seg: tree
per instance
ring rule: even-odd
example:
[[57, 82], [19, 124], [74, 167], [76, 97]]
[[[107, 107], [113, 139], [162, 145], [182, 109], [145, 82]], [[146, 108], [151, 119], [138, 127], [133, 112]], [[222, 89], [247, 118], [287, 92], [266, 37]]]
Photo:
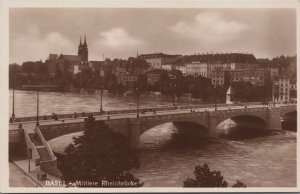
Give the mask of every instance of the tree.
[[22, 71], [26, 73], [35, 73], [36, 71], [36, 62], [28, 61], [26, 63], [25, 61], [22, 65]]
[[20, 86], [22, 82], [22, 78], [21, 74], [22, 70], [21, 71], [21, 66], [17, 64], [10, 64], [9, 67], [9, 87], [13, 87]]
[[221, 176], [221, 172], [219, 171], [210, 171], [210, 170], [207, 164], [205, 163], [203, 166], [199, 165], [195, 167], [194, 175], [195, 175], [196, 180], [188, 178], [185, 182], [184, 180], [184, 187], [227, 187], [228, 183], [224, 180], [223, 176]]
[[58, 156], [60, 162], [58, 166], [62, 173], [62, 178], [66, 181], [84, 180], [102, 182], [102, 180], [111, 181], [132, 181], [138, 184], [136, 186], [142, 186], [138, 179], [128, 172], [131, 168], [135, 168], [139, 167], [139, 164], [136, 151], [129, 148], [128, 142], [126, 137], [116, 132], [114, 132], [103, 122], [95, 123], [95, 119], [91, 115], [86, 121], [84, 134], [81, 136], [73, 138], [74, 142], [68, 146], [65, 150], [66, 155], [62, 155]]
[[[193, 179], [189, 178], [184, 181], [184, 187], [227, 187], [228, 185], [229, 184], [225, 181], [223, 176], [222, 176], [220, 171], [211, 171], [206, 163], [203, 166], [199, 165], [195, 167], [195, 169], [194, 174], [196, 179]], [[246, 187], [246, 185], [238, 180], [237, 179], [237, 183], [232, 186], [234, 187]]]
[[237, 181], [232, 187], [247, 187], [245, 186], [247, 185], [242, 182], [238, 180]]

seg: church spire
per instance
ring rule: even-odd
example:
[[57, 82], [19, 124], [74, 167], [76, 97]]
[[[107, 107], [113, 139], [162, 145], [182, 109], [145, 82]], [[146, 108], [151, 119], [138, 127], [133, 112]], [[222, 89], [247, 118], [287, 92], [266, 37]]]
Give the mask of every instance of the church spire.
[[88, 60], [88, 48], [86, 40], [86, 35], [84, 35], [84, 40], [83, 44], [80, 36], [80, 43], [78, 51], [78, 56], [80, 56], [82, 61], [85, 62], [89, 61]]
[[86, 40], [86, 36], [85, 34], [84, 41], [83, 45], [87, 45]]

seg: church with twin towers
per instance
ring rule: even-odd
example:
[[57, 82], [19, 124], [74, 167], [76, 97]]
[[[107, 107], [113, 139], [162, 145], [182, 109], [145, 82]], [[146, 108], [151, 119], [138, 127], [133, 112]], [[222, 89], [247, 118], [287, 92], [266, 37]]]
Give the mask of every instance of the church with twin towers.
[[81, 35], [80, 38], [77, 54], [76, 55], [64, 54], [63, 53], [57, 54], [52, 54], [51, 52], [45, 61], [47, 63], [49, 71], [51, 74], [55, 74], [58, 70], [62, 72], [68, 71], [74, 74], [76, 74], [80, 72], [84, 69], [88, 68], [88, 64], [89, 60], [88, 55], [88, 48], [86, 36], [85, 34], [83, 42]]
[[86, 34], [84, 37], [84, 41], [83, 44], [80, 36], [80, 42], [78, 48], [78, 55], [81, 59], [81, 61], [86, 62], [88, 62], [88, 48], [86, 40]]

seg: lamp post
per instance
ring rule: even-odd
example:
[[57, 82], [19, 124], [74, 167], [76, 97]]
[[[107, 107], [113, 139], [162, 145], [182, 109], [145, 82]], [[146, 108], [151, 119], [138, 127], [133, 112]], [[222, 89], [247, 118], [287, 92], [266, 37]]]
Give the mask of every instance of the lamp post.
[[174, 84], [174, 88], [173, 99], [173, 106], [176, 107], [176, 102], [175, 104], [176, 98], [176, 84]]
[[214, 90], [214, 101], [215, 111], [217, 111], [217, 107], [216, 96], [216, 92], [217, 86], [215, 83]]
[[37, 99], [36, 104], [37, 102], [36, 108], [37, 106], [36, 115], [36, 125], [38, 128], [39, 124], [39, 92], [38, 77], [38, 67], [36, 64], [36, 93]]
[[272, 82], [272, 100], [273, 106], [275, 102], [274, 91], [274, 79]]
[[136, 88], [137, 96], [137, 118], [139, 118], [139, 102], [140, 98], [139, 100], [140, 97], [139, 90], [140, 89]]
[[32, 148], [29, 148], [28, 151], [28, 172], [30, 172], [30, 161], [32, 158]]
[[14, 121], [15, 117], [15, 110], [14, 112], [15, 108], [14, 109], [15, 105], [15, 91], [13, 86], [13, 99], [12, 110], [12, 114], [11, 118], [12, 122]]
[[36, 122], [36, 126], [39, 126], [39, 89], [37, 84], [36, 88], [37, 87], [36, 91], [37, 99], [37, 109]]
[[102, 104], [103, 88], [105, 87], [102, 85], [100, 87], [100, 115], [101, 115], [103, 111]]

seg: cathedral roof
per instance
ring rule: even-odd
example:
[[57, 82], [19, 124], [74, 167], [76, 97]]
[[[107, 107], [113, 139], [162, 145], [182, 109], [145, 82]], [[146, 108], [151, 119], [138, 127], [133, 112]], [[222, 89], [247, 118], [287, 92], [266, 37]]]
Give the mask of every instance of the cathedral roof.
[[80, 62], [81, 61], [81, 57], [77, 55], [65, 55], [61, 54], [58, 59], [67, 60], [71, 62]]
[[47, 60], [52, 61], [52, 60], [56, 60], [58, 56], [57, 54], [52, 54], [50, 53], [47, 59]]

